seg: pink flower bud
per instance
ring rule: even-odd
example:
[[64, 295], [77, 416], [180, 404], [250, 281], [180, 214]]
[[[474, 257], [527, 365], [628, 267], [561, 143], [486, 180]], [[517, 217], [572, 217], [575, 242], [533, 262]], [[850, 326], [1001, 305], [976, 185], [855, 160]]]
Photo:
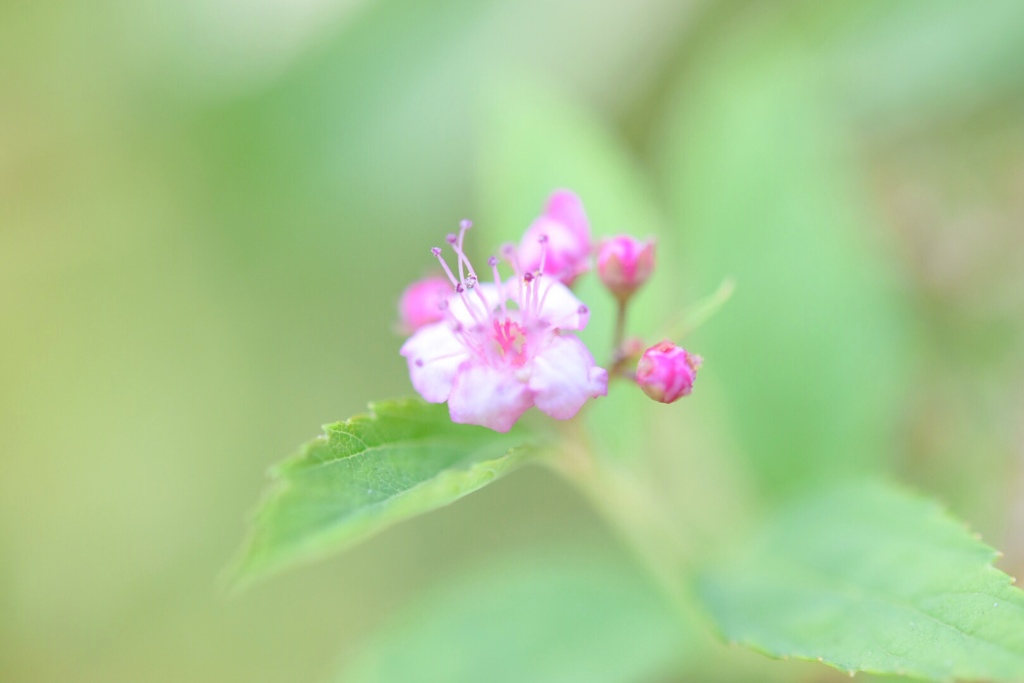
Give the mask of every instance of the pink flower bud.
[[533, 222], [522, 238], [518, 253], [520, 266], [525, 272], [541, 271], [569, 285], [581, 274], [588, 270], [591, 249], [590, 226], [581, 201], [576, 194], [568, 190], [556, 190], [548, 199], [544, 213]]
[[696, 377], [696, 371], [703, 361], [699, 355], [691, 354], [669, 341], [664, 341], [646, 350], [638, 363], [636, 379], [640, 387], [650, 398], [663, 403], [672, 403], [682, 397], [690, 394]]
[[404, 333], [411, 333], [429, 324], [440, 321], [444, 318], [443, 304], [454, 291], [452, 286], [445, 277], [429, 277], [417, 281], [408, 286], [401, 296], [399, 303], [400, 327]]
[[627, 235], [620, 235], [600, 241], [597, 252], [597, 266], [599, 277], [608, 289], [619, 299], [626, 299], [647, 280], [653, 271], [655, 262], [654, 254], [655, 244], [653, 239], [642, 241]]

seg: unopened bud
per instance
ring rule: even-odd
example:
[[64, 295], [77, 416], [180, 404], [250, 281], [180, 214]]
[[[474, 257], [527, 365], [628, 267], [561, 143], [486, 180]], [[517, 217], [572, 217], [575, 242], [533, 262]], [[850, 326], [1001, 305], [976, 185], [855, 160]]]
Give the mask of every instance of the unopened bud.
[[668, 341], [664, 341], [646, 350], [638, 363], [636, 379], [640, 387], [650, 398], [663, 403], [672, 403], [682, 397], [690, 394], [696, 377], [696, 372], [702, 361], [701, 357], [690, 353]]
[[648, 279], [653, 271], [655, 262], [655, 242], [651, 239], [642, 241], [627, 235], [620, 235], [600, 241], [597, 252], [597, 268], [600, 279], [615, 296], [622, 300], [627, 299]]
[[400, 325], [404, 333], [411, 333], [429, 324], [442, 320], [444, 316], [443, 305], [452, 292], [453, 288], [449, 281], [443, 277], [429, 277], [417, 281], [408, 286], [401, 296], [399, 304]]

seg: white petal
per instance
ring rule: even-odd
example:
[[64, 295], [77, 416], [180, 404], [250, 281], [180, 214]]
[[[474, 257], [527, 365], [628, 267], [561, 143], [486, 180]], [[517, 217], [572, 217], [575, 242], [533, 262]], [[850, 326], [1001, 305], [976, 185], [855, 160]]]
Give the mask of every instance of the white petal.
[[423, 327], [410, 337], [402, 346], [400, 354], [407, 358], [411, 381], [416, 391], [427, 401], [437, 403], [445, 402], [450, 395], [455, 375], [459, 365], [469, 357], [469, 352], [454, 335], [449, 322], [441, 322]]
[[587, 347], [576, 336], [556, 336], [537, 355], [533, 361], [529, 387], [534, 393], [534, 402], [540, 410], [557, 419], [567, 419], [573, 417], [588, 399], [607, 395], [607, 372], [596, 365]]
[[457, 423], [481, 425], [499, 432], [507, 432], [519, 418], [532, 404], [532, 396], [525, 382], [516, 378], [514, 368], [496, 368], [472, 360], [464, 362], [457, 372], [449, 401], [449, 409], [452, 420]]
[[[471, 290], [467, 290], [461, 295], [454, 292], [449, 299], [449, 310], [458, 322], [467, 328], [471, 328], [482, 320], [486, 320], [494, 310], [500, 307], [501, 302], [500, 298], [501, 292], [495, 284], [487, 283], [479, 283]], [[482, 293], [484, 301], [480, 301]]]
[[585, 328], [589, 320], [589, 310], [572, 292], [568, 287], [555, 279], [541, 277], [541, 299], [542, 305], [539, 317], [553, 327], [564, 330], [581, 330]]

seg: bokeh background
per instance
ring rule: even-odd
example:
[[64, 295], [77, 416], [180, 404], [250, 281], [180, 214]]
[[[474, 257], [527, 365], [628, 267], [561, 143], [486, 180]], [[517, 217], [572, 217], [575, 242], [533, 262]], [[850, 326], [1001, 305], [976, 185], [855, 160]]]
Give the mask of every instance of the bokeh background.
[[[508, 558], [562, 552], [565, 538], [628, 563], [627, 552], [576, 492], [546, 471], [527, 469], [435, 514], [404, 524], [341, 557], [292, 572], [228, 600], [218, 585], [264, 482], [264, 470], [330, 422], [361, 411], [368, 400], [410, 393], [393, 326], [399, 291], [431, 267], [428, 250], [465, 215], [475, 218], [478, 254], [523, 230], [555, 185], [579, 190], [599, 235], [625, 231], [659, 234], [662, 268], [642, 319], [670, 318], [732, 276], [738, 285], [733, 301], [691, 338], [709, 361], [695, 395], [659, 419], [691, 419], [665, 446], [685, 453], [685, 479], [722, 510], [757, 505], [848, 471], [879, 469], [940, 498], [1005, 553], [1003, 568], [1024, 572], [1024, 6], [1019, 0], [798, 1], [372, 0], [186, 0], [179, 2], [96, 0], [86, 3], [0, 2], [0, 681], [313, 681], [356, 659], [370, 638], [420, 592]], [[760, 657], [708, 649], [722, 666], [693, 661], [703, 680], [816, 679], [830, 675], [814, 667], [760, 667]], [[671, 668], [642, 680], [677, 680]]]

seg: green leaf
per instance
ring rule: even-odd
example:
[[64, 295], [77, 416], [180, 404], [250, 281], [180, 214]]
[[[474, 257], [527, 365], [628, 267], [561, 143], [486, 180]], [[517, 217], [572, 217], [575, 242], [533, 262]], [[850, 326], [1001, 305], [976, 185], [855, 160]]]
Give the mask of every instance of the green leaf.
[[697, 581], [698, 594], [725, 637], [773, 656], [820, 660], [841, 670], [904, 675], [941, 680], [960, 679], [1024, 680], [1024, 592], [1011, 585], [1012, 579], [991, 565], [997, 554], [932, 502], [879, 483], [858, 483], [822, 494], [783, 510], [745, 550]]
[[898, 3], [880, 1], [847, 3], [838, 13], [833, 5], [821, 5], [822, 22], [829, 26], [821, 43], [830, 46], [826, 59], [833, 63], [832, 80], [841, 86], [844, 109], [868, 125], [913, 127], [964, 118], [985, 107], [997, 106], [1019, 93], [1024, 85], [1024, 71], [1019, 67], [1024, 56], [1024, 5], [1017, 0], [992, 0], [974, 5], [951, 0], [914, 0]]
[[890, 266], [867, 242], [877, 222], [849, 140], [843, 115], [832, 107], [823, 68], [802, 52], [799, 23], [787, 23], [770, 14], [756, 22], [743, 21], [708, 40], [714, 44], [688, 67], [669, 115], [669, 142], [661, 150], [675, 216], [685, 232], [684, 271], [692, 276], [695, 292], [711, 292], [726, 275], [733, 276], [738, 286], [727, 307], [687, 342], [707, 360], [701, 371], [702, 390], [719, 386], [742, 451], [765, 494], [776, 497], [879, 467], [884, 459], [904, 386], [907, 332]]
[[415, 683], [419, 681], [444, 681], [448, 683], [615, 683], [654, 679], [655, 675], [677, 668], [695, 653], [695, 639], [667, 601], [643, 577], [638, 569], [604, 557], [548, 558], [508, 559], [475, 575], [460, 578], [405, 611], [376, 635], [338, 679], [339, 683]]
[[451, 503], [493, 481], [537, 453], [536, 449], [525, 445], [527, 438], [519, 428], [503, 435], [485, 428], [451, 423], [447, 407], [412, 399], [371, 403], [369, 414], [326, 426], [324, 435], [305, 445], [300, 453], [271, 470], [272, 488], [254, 515], [251, 535], [235, 571], [237, 580], [247, 582], [295, 563], [312, 560], [343, 549], [399, 521]]

